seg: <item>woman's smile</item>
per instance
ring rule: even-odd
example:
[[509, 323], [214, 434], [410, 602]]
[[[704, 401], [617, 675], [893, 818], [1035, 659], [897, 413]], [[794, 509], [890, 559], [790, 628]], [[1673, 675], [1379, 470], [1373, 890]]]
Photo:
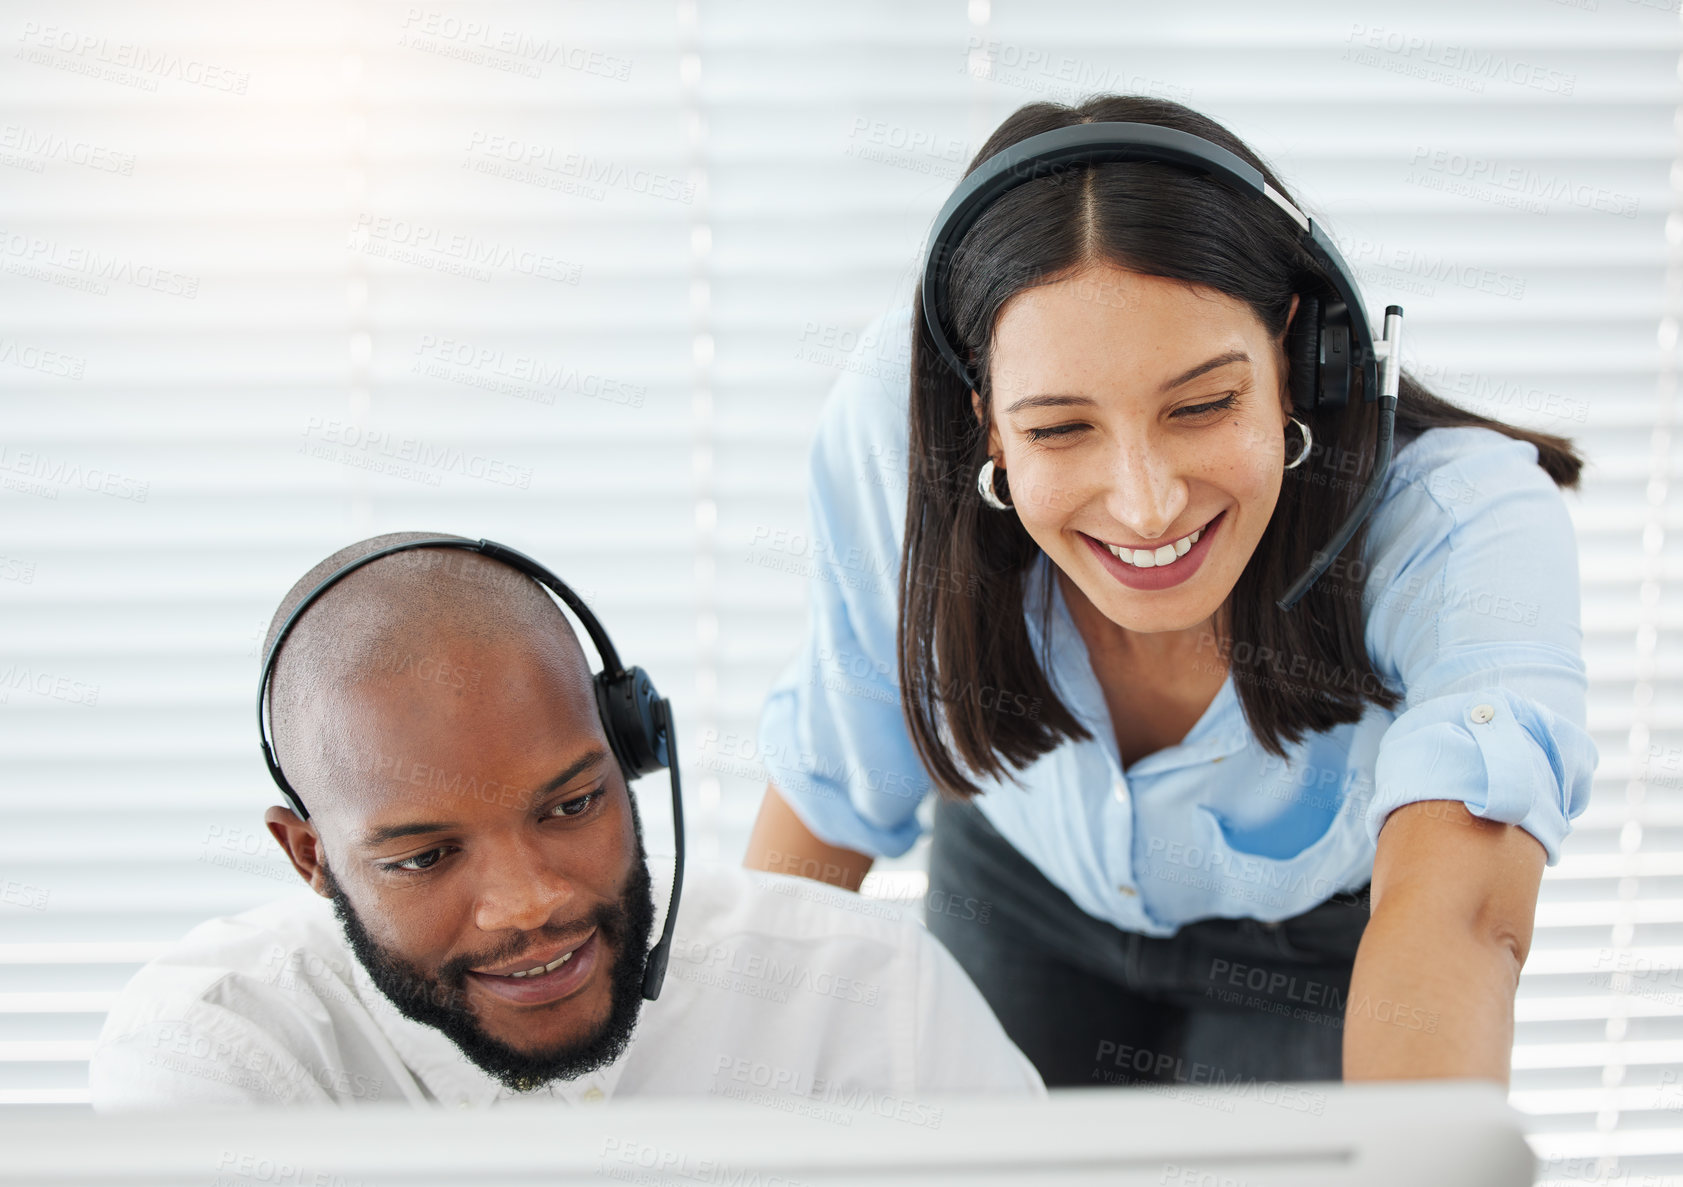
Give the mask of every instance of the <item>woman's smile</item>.
[[[1147, 550], [1117, 549], [1083, 532], [1077, 533], [1109, 574], [1118, 582], [1132, 589], [1143, 590], [1161, 590], [1182, 584], [1197, 572], [1214, 544], [1218, 529], [1226, 514], [1225, 510], [1200, 529], [1154, 551], [1146, 553], [1151, 559], [1149, 565], [1119, 556], [1118, 551], [1138, 556]], [[1159, 560], [1167, 549], [1175, 554], [1168, 560]]]

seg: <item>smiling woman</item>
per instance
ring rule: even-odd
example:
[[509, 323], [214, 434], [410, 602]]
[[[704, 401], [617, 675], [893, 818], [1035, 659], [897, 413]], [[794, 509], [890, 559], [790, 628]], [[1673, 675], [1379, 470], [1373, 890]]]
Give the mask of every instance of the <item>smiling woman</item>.
[[[1585, 804], [1597, 754], [1586, 732], [1574, 536], [1559, 488], [1576, 486], [1581, 462], [1568, 440], [1509, 426], [1452, 406], [1402, 372], [1390, 328], [1372, 351], [1347, 267], [1261, 159], [1217, 123], [1170, 101], [1116, 96], [1021, 108], [984, 145], [934, 233], [918, 311], [866, 336], [910, 363], [903, 375], [842, 380], [812, 450], [812, 531], [835, 553], [898, 573], [892, 598], [828, 572], [815, 576], [808, 644], [766, 701], [759, 744], [772, 777], [747, 863], [856, 885], [876, 855], [903, 853], [918, 836], [917, 801], [939, 789], [929, 861], [930, 903], [988, 903], [987, 927], [931, 908], [928, 925], [957, 956], [1049, 1085], [1117, 1081], [1095, 1052], [1145, 1052], [1125, 1078], [1162, 1081], [1462, 1075], [1507, 1078], [1514, 984], [1527, 951], [1540, 875]], [[871, 475], [884, 459], [905, 459], [902, 473]]]
[[[947, 282], [951, 326], [981, 381], [973, 392], [945, 365], [922, 318], [912, 340], [909, 456], [949, 464], [912, 466], [902, 574], [952, 569], [990, 575], [973, 596], [954, 596], [952, 582], [908, 582], [903, 591], [899, 660], [913, 740], [936, 783], [966, 793], [976, 788], [962, 767], [996, 777], [1087, 731], [1052, 693], [1022, 624], [1023, 584], [1042, 551], [1088, 604], [1131, 633], [1176, 636], [1179, 647], [1249, 657], [1233, 669], [1236, 691], [1261, 746], [1278, 756], [1306, 733], [1358, 720], [1369, 703], [1393, 709], [1399, 695], [1376, 679], [1362, 640], [1361, 581], [1322, 580], [1289, 615], [1272, 605], [1355, 503], [1372, 468], [1377, 407], [1358, 386], [1347, 407], [1295, 411], [1289, 388], [1292, 360], [1308, 368], [1299, 303], [1330, 285], [1302, 244], [1299, 229], [1277, 209], [1172, 165], [1143, 160], [1064, 170], [1010, 190], [982, 214], [954, 254]], [[1253, 152], [1216, 123], [1169, 101], [1119, 97], [1071, 109], [1031, 104], [1003, 123], [978, 154], [978, 162], [1036, 134], [1085, 122], [1140, 122], [1196, 134], [1256, 167], [1277, 194], [1289, 192]], [[1396, 416], [1399, 447], [1429, 428], [1483, 427], [1535, 446], [1538, 464], [1559, 484], [1575, 487], [1582, 462], [1565, 439], [1502, 424], [1442, 401], [1405, 374]], [[1099, 545], [1152, 552], [1230, 509], [1205, 571], [1146, 576], [1103, 564]], [[1040, 718], [1000, 721], [968, 700], [944, 701], [940, 687], [973, 683], [1024, 689], [1048, 706]], [[990, 459], [1015, 516], [996, 516], [979, 503], [967, 478]], [[1327, 680], [1269, 680], [1276, 658], [1299, 656]], [[1142, 658], [1160, 659], [1173, 641], [1154, 637]], [[1174, 585], [1172, 597], [1127, 598], [1128, 588], [1161, 591]], [[1344, 552], [1359, 557], [1365, 536], [1358, 531]], [[1034, 565], [1034, 575], [1051, 581], [1054, 569]]]

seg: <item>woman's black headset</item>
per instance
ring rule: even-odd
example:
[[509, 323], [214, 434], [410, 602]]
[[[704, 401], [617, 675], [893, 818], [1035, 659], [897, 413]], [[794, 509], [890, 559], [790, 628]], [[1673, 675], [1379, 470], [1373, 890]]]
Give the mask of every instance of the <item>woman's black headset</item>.
[[670, 957], [684, 871], [685, 851], [680, 781], [670, 703], [658, 693], [641, 667], [624, 668], [608, 635], [589, 608], [561, 579], [530, 557], [496, 542], [443, 537], [411, 540], [381, 548], [336, 570], [301, 599], [278, 631], [263, 664], [257, 701], [257, 715], [263, 759], [270, 775], [303, 819], [309, 819], [307, 808], [282, 771], [274, 755], [266, 707], [271, 675], [283, 642], [307, 609], [337, 582], [363, 566], [395, 553], [420, 549], [454, 549], [475, 552], [510, 566], [556, 594], [583, 624], [604, 666], [593, 678], [596, 701], [611, 750], [628, 781], [667, 768], [671, 788], [676, 868], [662, 934], [647, 956], [642, 985], [643, 996], [648, 1000], [658, 999]]
[[1318, 225], [1265, 181], [1260, 171], [1226, 149], [1195, 135], [1152, 124], [1096, 121], [1034, 135], [988, 158], [964, 179], [938, 214], [927, 246], [921, 283], [921, 310], [935, 346], [949, 366], [972, 391], [979, 386], [942, 322], [951, 262], [965, 236], [988, 206], [1018, 185], [1073, 168], [1121, 161], [1148, 161], [1173, 164], [1222, 181], [1281, 208], [1299, 228], [1302, 245], [1321, 268], [1331, 289], [1322, 296], [1303, 294], [1288, 342], [1293, 406], [1305, 412], [1346, 406], [1355, 368], [1361, 367], [1363, 402], [1381, 402], [1373, 471], [1350, 515], [1276, 604], [1289, 611], [1331, 564], [1378, 501], [1391, 460], [1400, 375], [1401, 306], [1387, 307], [1383, 338], [1374, 340], [1354, 278], [1335, 246]]

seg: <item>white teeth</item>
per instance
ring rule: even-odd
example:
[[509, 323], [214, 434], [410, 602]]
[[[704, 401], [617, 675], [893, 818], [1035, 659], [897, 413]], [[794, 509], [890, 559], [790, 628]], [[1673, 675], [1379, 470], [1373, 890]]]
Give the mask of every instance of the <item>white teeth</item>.
[[1117, 558], [1135, 567], [1146, 568], [1168, 565], [1185, 555], [1201, 536], [1203, 529], [1198, 529], [1188, 535], [1154, 550], [1121, 548], [1114, 546], [1106, 546]]
[[546, 965], [536, 967], [526, 971], [507, 974], [510, 978], [523, 978], [541, 975], [554, 970], [571, 959], [574, 953], [570, 951]]

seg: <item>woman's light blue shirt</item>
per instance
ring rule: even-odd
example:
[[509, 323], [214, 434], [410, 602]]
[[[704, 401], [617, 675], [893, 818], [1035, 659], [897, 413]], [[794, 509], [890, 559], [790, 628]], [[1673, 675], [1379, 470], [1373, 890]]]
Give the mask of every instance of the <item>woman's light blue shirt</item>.
[[[1058, 696], [1094, 736], [1056, 747], [1010, 781], [986, 781], [976, 803], [1005, 838], [1088, 913], [1126, 930], [1160, 937], [1207, 917], [1289, 918], [1370, 881], [1377, 835], [1389, 812], [1415, 800], [1460, 800], [1475, 816], [1522, 826], [1542, 843], [1552, 866], [1573, 819], [1586, 808], [1598, 754], [1586, 731], [1576, 540], [1562, 494], [1536, 462], [1536, 447], [1483, 428], [1430, 429], [1398, 450], [1368, 531], [1363, 565], [1321, 579], [1365, 580], [1365, 642], [1378, 674], [1406, 697], [1398, 712], [1371, 706], [1359, 721], [1307, 736], [1282, 760], [1264, 751], [1243, 716], [1231, 675], [1185, 739], [1122, 768], [1105, 700], [1056, 582], [1044, 583], [1045, 554], [1025, 584], [1028, 633]], [[810, 538], [790, 546], [810, 560], [809, 623], [804, 643], [767, 698], [759, 725], [759, 751], [769, 776], [813, 834], [830, 843], [875, 855], [903, 854], [922, 831], [915, 811], [932, 786], [906, 731], [896, 678], [897, 594], [907, 475], [910, 310], [882, 317], [865, 332], [829, 398], [811, 453]], [[1002, 714], [1037, 714], [1040, 707], [1020, 692], [978, 689], [984, 706]], [[1280, 679], [1304, 680], [1303, 659], [1268, 660]], [[1049, 583], [1053, 605], [1043, 634], [1041, 592]]]

